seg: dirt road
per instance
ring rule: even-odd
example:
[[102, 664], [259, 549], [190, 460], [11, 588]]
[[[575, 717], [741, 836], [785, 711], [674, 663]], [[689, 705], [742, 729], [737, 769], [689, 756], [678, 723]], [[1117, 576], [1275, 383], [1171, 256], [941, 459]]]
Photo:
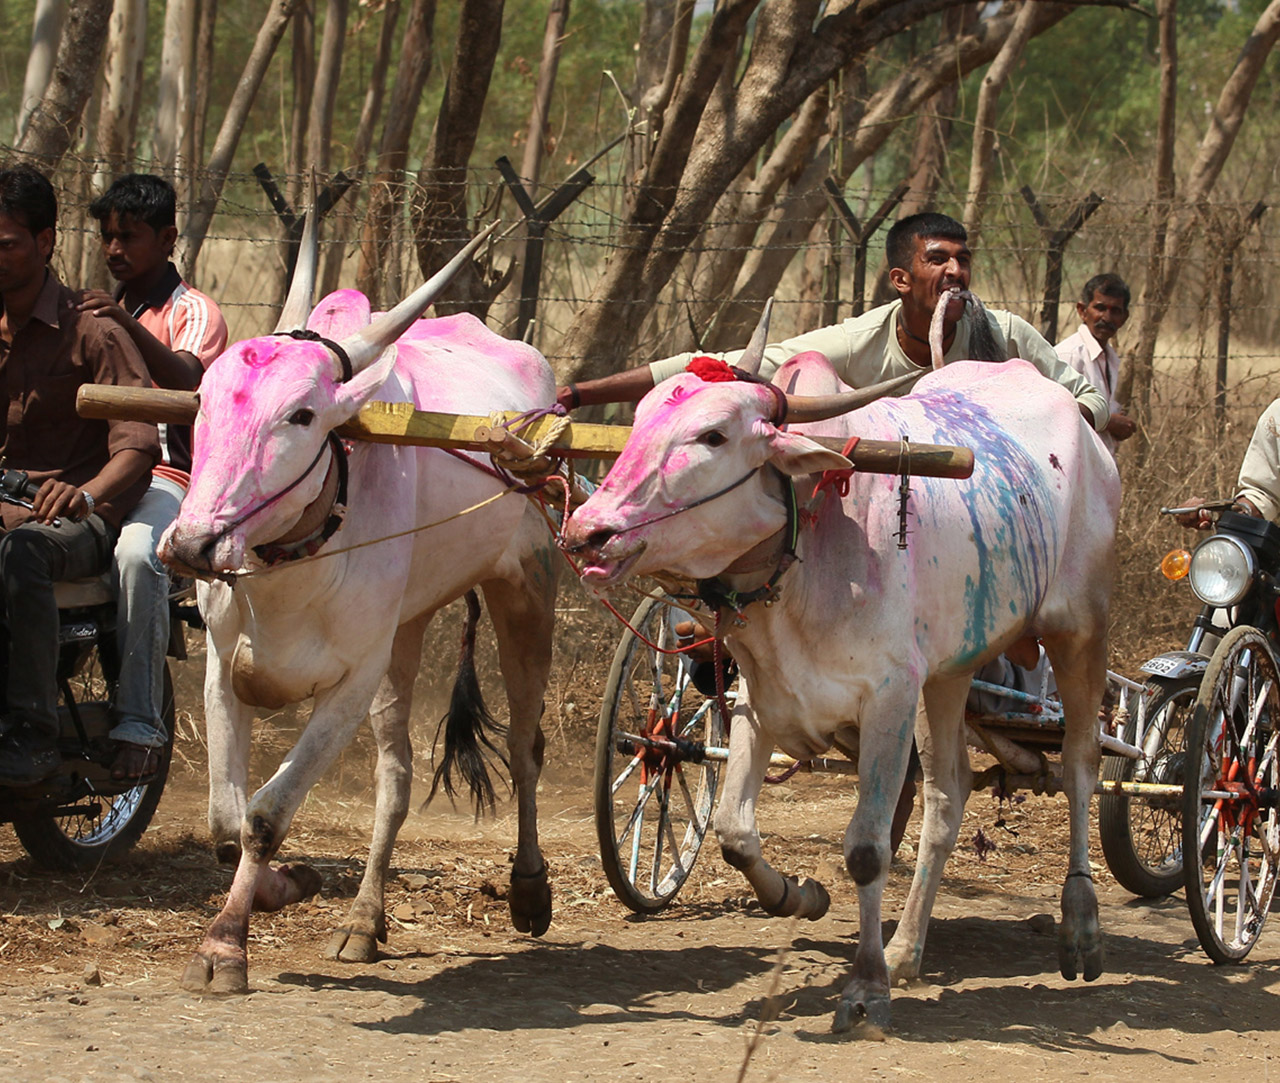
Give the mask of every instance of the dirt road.
[[[1043, 915], [1055, 914], [1065, 852], [1064, 809], [1057, 799], [1035, 798], [1004, 813], [1006, 833], [991, 799], [976, 795], [937, 908], [927, 952], [925, 981], [894, 992], [893, 1029], [882, 1041], [848, 1042], [828, 1032], [857, 927], [855, 898], [837, 847], [852, 803], [847, 784], [803, 775], [768, 792], [761, 816], [771, 860], [825, 880], [834, 900], [827, 918], [800, 924], [766, 917], [748, 898], [742, 881], [709, 847], [676, 906], [656, 919], [636, 920], [609, 893], [598, 865], [586, 778], [560, 774], [543, 786], [544, 837], [556, 894], [556, 919], [540, 942], [513, 933], [502, 900], [515, 821], [509, 813], [483, 825], [442, 808], [412, 816], [398, 851], [387, 956], [376, 964], [349, 966], [321, 959], [327, 932], [354, 893], [364, 846], [365, 803], [332, 785], [318, 790], [299, 815], [287, 857], [309, 859], [325, 874], [325, 895], [280, 915], [256, 915], [251, 941], [251, 995], [233, 999], [197, 998], [178, 989], [177, 976], [230, 882], [203, 844], [203, 780], [195, 769], [178, 765], [153, 829], [128, 863], [84, 878], [35, 871], [6, 831], [0, 850], [0, 1058], [23, 1080], [489, 1080], [736, 1080], [765, 1080], [917, 1077], [958, 1081], [1083, 1075], [1119, 1080], [1268, 1078], [1280, 1019], [1280, 922], [1266, 935], [1246, 968], [1215, 968], [1201, 955], [1180, 897], [1154, 904], [1132, 902], [1100, 871], [1109, 968], [1093, 985], [1064, 982], [1056, 973], [1054, 940]], [[911, 870], [905, 861], [894, 868], [888, 913], [901, 905]], [[969, 843], [979, 827], [1000, 845], [984, 862]]]

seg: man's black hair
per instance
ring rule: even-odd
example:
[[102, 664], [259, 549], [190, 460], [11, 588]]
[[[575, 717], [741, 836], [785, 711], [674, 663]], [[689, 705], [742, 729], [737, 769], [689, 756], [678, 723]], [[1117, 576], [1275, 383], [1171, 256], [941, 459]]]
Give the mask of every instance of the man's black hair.
[[917, 238], [931, 239], [936, 238], [963, 243], [967, 242], [967, 232], [961, 223], [944, 214], [933, 212], [923, 212], [902, 218], [891, 227], [886, 238], [886, 255], [890, 268], [910, 269]]
[[1120, 276], [1114, 273], [1100, 273], [1089, 279], [1083, 288], [1081, 295], [1081, 303], [1087, 306], [1092, 302], [1095, 293], [1100, 293], [1104, 296], [1114, 298], [1121, 299], [1126, 310], [1129, 308], [1131, 297], [1130, 288]]
[[105, 224], [113, 212], [121, 219], [130, 217], [145, 223], [157, 232], [176, 223], [176, 194], [172, 186], [161, 177], [152, 174], [132, 173], [117, 178], [104, 193], [89, 205], [89, 214], [101, 224]]
[[53, 187], [47, 178], [36, 169], [26, 164], [16, 164], [0, 170], [0, 211], [28, 230], [34, 236], [47, 229], [56, 229], [57, 213], [57, 199]]

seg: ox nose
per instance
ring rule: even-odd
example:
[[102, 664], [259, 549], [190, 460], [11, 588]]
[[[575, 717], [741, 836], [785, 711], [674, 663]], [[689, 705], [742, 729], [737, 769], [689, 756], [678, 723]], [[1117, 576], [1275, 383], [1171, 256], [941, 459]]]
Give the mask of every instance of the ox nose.
[[569, 528], [565, 531], [563, 549], [570, 554], [584, 556], [596, 556], [616, 534], [614, 530], [601, 527], [590, 529], [579, 527], [571, 521]]
[[176, 525], [164, 535], [158, 548], [158, 554], [162, 562], [181, 574], [198, 577], [207, 577], [213, 574], [214, 551], [219, 536], [202, 533], [194, 533], [180, 530]]

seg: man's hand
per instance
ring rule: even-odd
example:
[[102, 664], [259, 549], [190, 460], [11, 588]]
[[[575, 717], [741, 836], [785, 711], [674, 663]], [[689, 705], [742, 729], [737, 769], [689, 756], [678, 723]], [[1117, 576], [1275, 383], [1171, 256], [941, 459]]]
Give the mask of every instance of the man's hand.
[[100, 290], [87, 289], [80, 292], [77, 307], [78, 311], [91, 312], [97, 316], [108, 316], [123, 324], [130, 317], [111, 294]]
[[1123, 441], [1133, 436], [1137, 428], [1136, 421], [1123, 413], [1112, 413], [1104, 430], [1118, 441]]
[[33, 501], [35, 521], [45, 524], [52, 524], [55, 520], [63, 517], [77, 521], [88, 516], [88, 508], [81, 489], [65, 482], [54, 479], [47, 479], [41, 486]]

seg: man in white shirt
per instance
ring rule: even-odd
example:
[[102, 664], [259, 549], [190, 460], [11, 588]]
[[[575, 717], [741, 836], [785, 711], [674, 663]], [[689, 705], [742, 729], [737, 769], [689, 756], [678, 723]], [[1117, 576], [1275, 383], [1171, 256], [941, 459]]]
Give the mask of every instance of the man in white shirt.
[[[940, 295], [952, 288], [969, 289], [972, 256], [963, 225], [947, 215], [929, 212], [903, 218], [890, 229], [885, 242], [891, 282], [899, 298], [854, 318], [766, 346], [759, 374], [766, 379], [787, 359], [810, 349], [822, 353], [849, 387], [865, 387], [909, 372], [926, 371], [932, 366], [927, 334]], [[965, 359], [1003, 361], [1019, 356], [1071, 391], [1088, 423], [1100, 432], [1108, 424], [1105, 398], [1082, 376], [1060, 360], [1051, 345], [1025, 320], [1009, 312], [986, 308], [984, 326], [979, 325], [964, 299], [953, 299], [944, 316], [943, 362]], [[638, 400], [658, 382], [683, 371], [694, 355], [688, 352], [596, 380], [560, 387], [556, 401], [568, 409], [599, 403]], [[712, 355], [734, 364], [743, 351]]]
[[1076, 307], [1081, 321], [1078, 331], [1056, 345], [1055, 349], [1060, 359], [1079, 373], [1106, 398], [1110, 416], [1100, 434], [1105, 445], [1114, 457], [1119, 442], [1128, 439], [1136, 430], [1136, 423], [1125, 412], [1117, 398], [1120, 358], [1111, 341], [1129, 317], [1130, 289], [1117, 274], [1105, 273], [1093, 276], [1085, 285]]

